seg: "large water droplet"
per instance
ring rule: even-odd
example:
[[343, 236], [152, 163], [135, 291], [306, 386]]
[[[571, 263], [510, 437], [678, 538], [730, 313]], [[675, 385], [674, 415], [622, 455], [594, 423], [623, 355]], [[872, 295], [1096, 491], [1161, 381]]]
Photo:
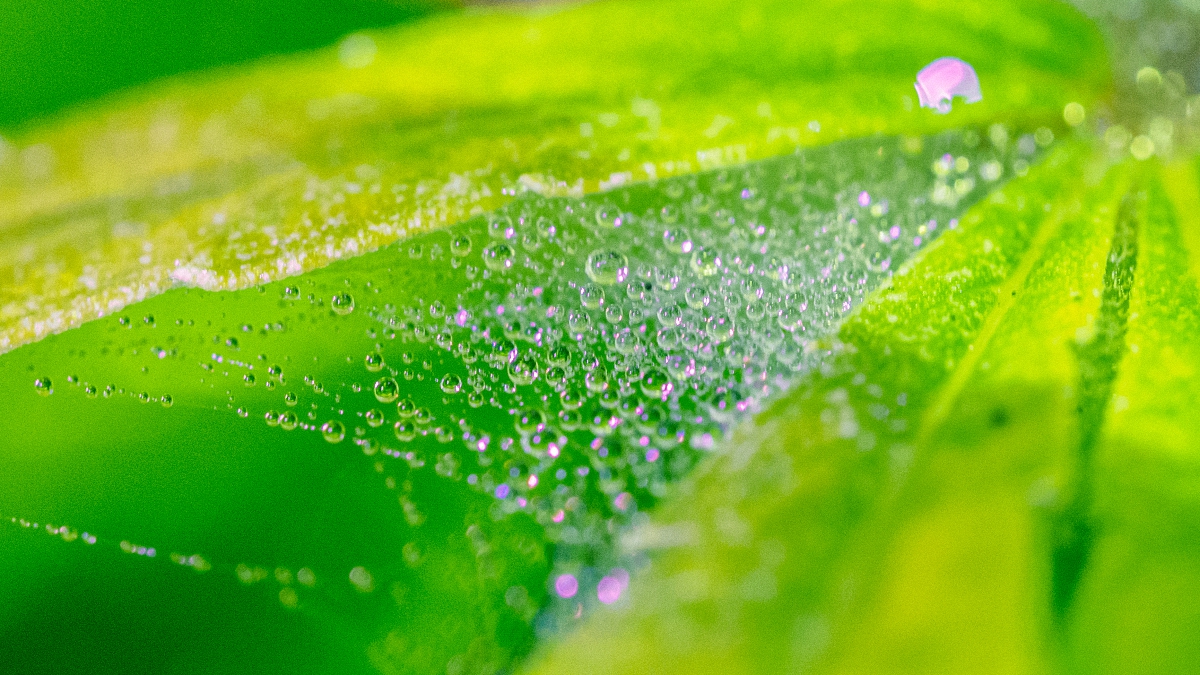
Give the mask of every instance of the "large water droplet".
[[331, 308], [336, 314], [344, 316], [350, 314], [355, 309], [355, 302], [352, 296], [346, 292], [342, 292], [332, 296], [331, 301]]

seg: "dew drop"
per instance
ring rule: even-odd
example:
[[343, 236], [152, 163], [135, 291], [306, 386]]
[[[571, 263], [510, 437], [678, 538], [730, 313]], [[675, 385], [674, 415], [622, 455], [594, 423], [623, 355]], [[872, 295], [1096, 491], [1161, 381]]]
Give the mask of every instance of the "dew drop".
[[382, 403], [390, 403], [396, 400], [399, 395], [399, 386], [395, 379], [390, 377], [383, 377], [376, 381], [373, 389], [375, 398]]
[[586, 284], [581, 288], [580, 293], [581, 302], [584, 307], [588, 309], [598, 309], [604, 302], [605, 298], [605, 294], [602, 288], [594, 284]]
[[452, 256], [461, 258], [469, 255], [472, 249], [472, 240], [467, 234], [462, 234], [451, 240], [450, 249]]
[[332, 444], [340, 443], [345, 437], [345, 428], [342, 422], [333, 420], [324, 423], [321, 427], [321, 432], [324, 439], [328, 442]]
[[641, 381], [641, 390], [647, 396], [655, 398], [664, 398], [669, 395], [672, 390], [672, 386], [668, 375], [663, 371], [656, 369], [652, 369], [645, 372]]
[[598, 226], [603, 229], [615, 229], [620, 227], [624, 224], [625, 218], [618, 208], [612, 205], [603, 205], [595, 212], [595, 220]]
[[343, 316], [350, 314], [355, 309], [355, 302], [352, 296], [347, 291], [333, 295], [331, 299], [331, 308], [337, 314]]
[[490, 236], [499, 239], [508, 239], [513, 237], [515, 233], [513, 222], [511, 218], [507, 216], [499, 216], [490, 220], [488, 224], [488, 232]]
[[591, 253], [586, 260], [585, 270], [588, 277], [594, 282], [601, 285], [609, 285], [624, 282], [628, 275], [628, 259], [624, 254], [610, 249], [599, 249]]
[[400, 400], [397, 404], [397, 413], [403, 418], [408, 418], [413, 416], [416, 412], [417, 408], [414, 402], [411, 398], [407, 398]]
[[570, 351], [563, 345], [556, 345], [548, 351], [546, 358], [548, 363], [553, 366], [567, 366], [570, 362]]
[[720, 270], [722, 266], [722, 261], [719, 255], [715, 250], [702, 248], [695, 251], [692, 254], [689, 265], [693, 272], [702, 277], [709, 277], [717, 274]]
[[700, 285], [694, 285], [688, 287], [684, 294], [686, 304], [693, 309], [701, 309], [709, 304], [710, 299], [708, 289]]
[[366, 355], [364, 360], [366, 369], [371, 372], [378, 372], [384, 367], [384, 361], [382, 355], [377, 352], [371, 352]]
[[510, 378], [514, 384], [522, 386], [531, 384], [538, 378], [539, 372], [538, 364], [535, 358], [531, 355], [527, 355], [516, 358], [509, 366], [508, 371]]
[[502, 271], [510, 269], [513, 266], [515, 258], [515, 251], [508, 243], [493, 243], [484, 248], [482, 255], [485, 264], [491, 271]]
[[393, 428], [396, 439], [405, 442], [412, 441], [416, 436], [416, 427], [412, 422], [404, 421], [397, 421]]
[[733, 318], [722, 316], [714, 316], [707, 318], [705, 326], [705, 332], [714, 342], [719, 344], [727, 341], [732, 338], [735, 332], [735, 323]]
[[687, 228], [681, 227], [671, 227], [663, 231], [663, 244], [669, 252], [676, 254], [686, 254], [691, 253], [694, 247], [691, 233]]
[[53, 393], [52, 381], [47, 377], [39, 377], [34, 380], [34, 386], [35, 390], [39, 395], [48, 396]]
[[450, 394], [457, 394], [462, 390], [463, 384], [462, 378], [456, 374], [450, 373], [442, 376], [440, 383], [441, 390], [445, 393]]
[[374, 590], [374, 579], [370, 572], [363, 567], [357, 566], [352, 569], [349, 574], [350, 581], [357, 590], [364, 593], [370, 592]]

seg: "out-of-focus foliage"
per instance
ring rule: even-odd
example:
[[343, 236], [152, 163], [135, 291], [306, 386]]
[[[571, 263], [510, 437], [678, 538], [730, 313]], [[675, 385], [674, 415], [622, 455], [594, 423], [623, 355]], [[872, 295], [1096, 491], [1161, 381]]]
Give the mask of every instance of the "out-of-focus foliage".
[[6, 0], [0, 3], [0, 129], [6, 129], [113, 91], [182, 72], [243, 62], [261, 56], [326, 46], [352, 30], [396, 24], [447, 6], [438, 0], [261, 0], [257, 2], [177, 0], [169, 3], [150, 0], [50, 0], [34, 3]]

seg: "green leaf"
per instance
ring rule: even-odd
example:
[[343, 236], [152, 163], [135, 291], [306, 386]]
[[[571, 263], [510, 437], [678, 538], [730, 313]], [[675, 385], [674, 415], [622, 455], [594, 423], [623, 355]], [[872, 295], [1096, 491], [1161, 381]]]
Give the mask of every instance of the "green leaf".
[[[439, 18], [374, 36], [375, 61], [361, 38], [329, 51], [137, 91], [16, 137], [21, 156], [2, 165], [4, 305], [0, 379], [14, 424], [0, 445], [5, 578], [0, 629], [15, 637], [14, 662], [67, 671], [152, 659], [182, 671], [510, 672], [544, 635], [568, 634], [541, 666], [633, 670], [776, 671], [783, 642], [793, 665], [839, 669], [1034, 668], [1075, 652], [1035, 646], [1090, 599], [1089, 566], [1070, 563], [1098, 543], [1083, 471], [1104, 418], [1131, 271], [1104, 261], [1134, 230], [1121, 199], [1135, 169], [1105, 170], [1080, 138], [1050, 144], [1066, 101], [1095, 102], [1109, 87], [1095, 30], [1059, 4], [895, 3], [865, 5], [608, 2], [529, 14], [502, 12]], [[942, 118], [911, 107], [915, 70], [948, 53], [972, 62], [984, 83], [985, 101]], [[633, 569], [633, 607], [615, 612], [589, 599]], [[715, 447], [721, 450], [699, 477], [671, 488]], [[769, 406], [728, 445], [722, 435], [763, 405]], [[562, 574], [581, 584], [577, 597], [554, 591]]]
[[[430, 18], [329, 50], [154, 84], [19, 132], [0, 147], [0, 349], [5, 350], [113, 311], [178, 284], [232, 290], [316, 268], [504, 204], [520, 191], [578, 195], [623, 182], [687, 173], [791, 152], [798, 146], [878, 133], [916, 135], [987, 120], [1054, 125], [1068, 100], [1091, 104], [1110, 87], [1099, 34], [1074, 11], [1054, 3], [1028, 0], [999, 7], [981, 0], [929, 3], [674, 2], [606, 2], [552, 10], [509, 11]], [[915, 108], [912, 83], [918, 68], [949, 53], [971, 62], [984, 82], [985, 101], [943, 117]]]

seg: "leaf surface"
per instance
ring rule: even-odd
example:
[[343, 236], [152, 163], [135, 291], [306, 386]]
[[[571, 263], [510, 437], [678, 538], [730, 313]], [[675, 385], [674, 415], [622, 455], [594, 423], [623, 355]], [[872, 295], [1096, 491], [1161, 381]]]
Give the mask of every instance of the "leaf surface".
[[[1095, 29], [1059, 4], [895, 3], [615, 3], [446, 17], [373, 35], [377, 55], [323, 52], [156, 86], [19, 134], [20, 161], [0, 165], [5, 290], [0, 381], [17, 424], [0, 444], [2, 570], [27, 584], [5, 587], [0, 629], [15, 637], [10, 661], [62, 671], [162, 656], [156, 644], [181, 644], [165, 671], [506, 672], [546, 636], [567, 636], [534, 664], [550, 670], [773, 672], [783, 643], [795, 669], [1042, 669], [1074, 648], [1041, 643], [1094, 596], [1091, 567], [1070, 562], [1094, 549], [1092, 500], [1079, 497], [1084, 459], [1105, 456], [1104, 401], [1114, 382], [1113, 355], [1132, 276], [1105, 261], [1139, 234], [1124, 196], [1141, 173], [1107, 166], [1057, 122], [1066, 101], [1095, 102], [1109, 87]], [[912, 108], [912, 75], [932, 59], [952, 53], [973, 63], [984, 84], [984, 102], [941, 117]], [[615, 582], [632, 606], [599, 607], [593, 597]]]
[[[500, 206], [519, 192], [580, 195], [621, 183], [686, 173], [791, 152], [797, 147], [876, 133], [917, 135], [989, 119], [1053, 125], [1067, 101], [1093, 102], [1109, 88], [1101, 42], [1095, 29], [1074, 11], [1054, 3], [1031, 1], [996, 7], [984, 2], [909, 3], [674, 2], [602, 2], [570, 7], [434, 17], [327, 50], [157, 83], [20, 131], [0, 147], [0, 349], [7, 350], [181, 284], [232, 290], [298, 273]], [[913, 78], [920, 66], [949, 53], [972, 62], [985, 84], [985, 101], [942, 118], [914, 108]]]

